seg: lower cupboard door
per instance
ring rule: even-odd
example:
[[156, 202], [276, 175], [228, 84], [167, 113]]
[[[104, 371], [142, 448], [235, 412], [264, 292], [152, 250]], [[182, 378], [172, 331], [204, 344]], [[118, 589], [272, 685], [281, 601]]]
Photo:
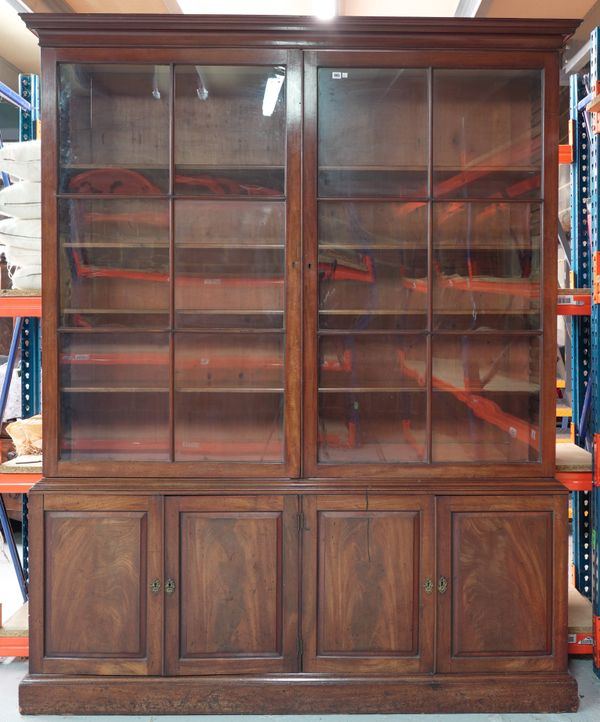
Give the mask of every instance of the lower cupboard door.
[[439, 575], [437, 641], [437, 671], [453, 673], [499, 673], [504, 672], [565, 671], [567, 658], [566, 645], [567, 622], [566, 609], [567, 574], [567, 496], [559, 494], [522, 497], [485, 496], [440, 498], [437, 508], [438, 560]]
[[247, 496], [207, 497], [175, 497], [167, 499], [165, 523], [166, 535], [166, 672], [171, 675], [258, 674], [294, 671], [298, 670], [298, 551], [297, 496]]
[[30, 601], [30, 672], [47, 674], [156, 675], [162, 672], [163, 599], [156, 587], [162, 576], [162, 513], [160, 497], [139, 495], [33, 493], [30, 499], [30, 530], [32, 579]]
[[322, 496], [304, 497], [303, 564], [303, 671], [317, 673], [400, 674], [432, 671], [433, 662], [434, 614], [435, 599], [434, 586], [433, 502], [430, 496]]

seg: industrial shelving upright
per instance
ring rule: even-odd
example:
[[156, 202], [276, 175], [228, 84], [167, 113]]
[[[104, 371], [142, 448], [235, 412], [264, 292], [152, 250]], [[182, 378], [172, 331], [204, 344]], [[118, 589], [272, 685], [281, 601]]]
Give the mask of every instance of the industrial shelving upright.
[[[591, 247], [593, 255], [593, 289], [591, 327], [591, 425], [594, 436], [593, 452], [594, 458], [591, 515], [592, 596], [593, 618], [593, 626], [595, 634], [594, 661], [594, 671], [600, 677], [600, 647], [598, 638], [600, 614], [599, 562], [600, 558], [598, 540], [600, 513], [600, 468], [598, 462], [600, 431], [600, 358], [600, 266], [599, 222], [600, 200], [600, 148], [599, 139], [594, 127], [590, 139], [590, 182], [589, 186], [591, 225]], [[598, 72], [600, 29], [596, 28], [591, 34], [590, 61], [590, 88], [596, 96], [599, 78]], [[593, 102], [588, 109], [595, 107]]]
[[[581, 75], [572, 75], [570, 79], [570, 130], [573, 153], [571, 168], [571, 286], [576, 289], [591, 289], [591, 263], [590, 232], [587, 202], [590, 178], [590, 137], [584, 101], [589, 94]], [[589, 405], [591, 345], [591, 320], [589, 315], [572, 315], [571, 338], [571, 381], [573, 440], [579, 446], [586, 448], [589, 444], [590, 425], [585, 422], [586, 393]], [[575, 588], [587, 598], [591, 598], [591, 555], [590, 551], [591, 529], [590, 521], [591, 491], [587, 488], [572, 492], [573, 546], [573, 575]]]
[[[5, 292], [0, 294], [0, 316], [11, 317], [15, 320], [11, 358], [14, 362], [16, 349], [20, 344], [21, 358], [21, 382], [22, 418], [28, 418], [41, 412], [41, 341], [40, 332], [41, 300], [40, 295], [26, 295]], [[3, 525], [24, 601], [28, 596], [29, 562], [28, 543], [28, 490], [41, 478], [41, 474], [27, 470], [25, 472], [1, 469], [0, 493], [18, 493], [22, 495], [22, 524], [23, 558], [19, 559], [7, 520]], [[8, 97], [19, 109], [19, 141], [34, 140], [38, 136], [39, 120], [39, 77], [32, 74], [20, 74], [19, 79], [19, 93], [9, 92]], [[28, 637], [21, 629], [0, 633], [0, 656], [28, 656]], [[8, 177], [3, 174], [3, 182], [8, 182]], [[7, 377], [12, 366], [8, 363]], [[9, 391], [6, 384], [4, 396]]]

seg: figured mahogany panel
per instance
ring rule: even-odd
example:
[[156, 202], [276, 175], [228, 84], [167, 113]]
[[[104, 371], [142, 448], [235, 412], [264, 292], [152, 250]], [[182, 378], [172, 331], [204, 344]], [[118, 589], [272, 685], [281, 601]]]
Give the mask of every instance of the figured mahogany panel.
[[170, 673], [259, 672], [292, 670], [295, 660], [295, 640], [290, 638], [298, 601], [294, 599], [297, 527], [292, 523], [296, 500], [279, 497], [255, 498], [234, 497], [229, 499], [201, 498], [170, 499], [168, 503], [168, 548], [167, 575], [175, 581], [176, 590], [168, 605], [169, 644], [168, 667]]
[[160, 669], [160, 647], [161, 611], [160, 595], [150, 591], [150, 580], [160, 577], [160, 532], [158, 524], [158, 501], [151, 498], [84, 496], [70, 502], [67, 497], [47, 498], [44, 516], [44, 636], [43, 667], [46, 672], [121, 674], [140, 674], [157, 673]]
[[484, 671], [526, 669], [557, 669], [557, 651], [555, 644], [560, 598], [554, 596], [566, 577], [561, 576], [561, 561], [556, 559], [556, 535], [565, 533], [558, 525], [558, 517], [562, 515], [562, 500], [554, 497], [522, 498], [498, 502], [499, 497], [444, 500], [439, 504], [439, 572], [448, 582], [448, 591], [438, 594], [440, 624], [438, 628], [440, 668], [444, 671]]
[[[431, 532], [429, 506], [431, 502], [427, 498], [386, 497], [366, 499], [362, 497], [315, 497], [305, 500], [306, 518], [304, 557], [304, 642], [307, 648], [304, 661], [304, 671], [376, 671], [392, 673], [426, 670], [430, 664], [431, 655], [430, 638], [433, 628], [431, 593], [424, 593], [425, 578], [431, 573]], [[425, 629], [424, 617], [430, 625]]]

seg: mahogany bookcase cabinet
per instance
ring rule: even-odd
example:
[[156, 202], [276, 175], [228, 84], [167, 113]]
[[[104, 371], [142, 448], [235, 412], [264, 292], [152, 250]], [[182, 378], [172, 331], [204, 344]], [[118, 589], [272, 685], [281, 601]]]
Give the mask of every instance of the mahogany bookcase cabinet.
[[558, 52], [577, 22], [344, 18], [327, 25], [307, 18], [98, 15], [26, 15], [43, 51], [44, 307], [44, 479], [31, 494], [31, 671], [20, 687], [24, 713], [229, 713], [572, 710], [577, 706], [577, 686], [566, 671], [567, 496], [554, 480]]

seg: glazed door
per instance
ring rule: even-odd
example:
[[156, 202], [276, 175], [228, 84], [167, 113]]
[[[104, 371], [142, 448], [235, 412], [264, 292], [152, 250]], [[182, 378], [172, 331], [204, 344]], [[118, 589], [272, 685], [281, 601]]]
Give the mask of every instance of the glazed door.
[[58, 165], [57, 270], [61, 291], [57, 318], [59, 390], [56, 410], [60, 443], [50, 440], [47, 462], [50, 474], [109, 476], [297, 476], [299, 472], [300, 196], [300, 73], [295, 54], [284, 51], [213, 51], [192, 53], [173, 64], [167, 53], [157, 52], [157, 64], [89, 62], [58, 63]]
[[35, 497], [32, 512], [32, 540], [40, 551], [35, 553], [32, 568], [36, 582], [32, 585], [31, 620], [43, 618], [45, 624], [35, 623], [36, 634], [31, 647], [31, 671], [55, 674], [154, 675], [162, 673], [162, 550], [161, 503], [159, 497], [94, 495], [47, 495]]
[[432, 496], [335, 496], [304, 497], [303, 560], [303, 672], [400, 674], [432, 671], [435, 610]]
[[166, 503], [166, 666], [167, 674], [255, 674], [296, 671], [298, 664], [297, 632], [298, 616], [298, 547], [297, 496], [255, 496], [251, 497], [181, 497], [168, 499]]
[[[499, 58], [460, 58], [462, 69], [448, 70], [444, 53], [350, 53], [325, 51], [307, 54], [305, 73], [305, 369], [304, 472], [315, 477], [355, 477], [379, 474], [412, 477], [415, 473], [478, 478], [483, 474], [550, 476], [553, 468], [550, 426], [542, 440], [542, 415], [551, 423], [554, 392], [542, 372], [542, 363], [555, 355], [551, 312], [545, 322], [541, 311], [552, 303], [552, 257], [543, 265], [541, 260], [545, 227], [542, 185], [544, 92], [541, 59], [531, 56], [520, 69], [498, 68]], [[544, 287], [541, 282], [543, 267], [548, 277]]]
[[566, 626], [567, 542], [566, 495], [550, 496], [516, 497], [441, 497], [437, 502], [438, 558], [438, 582], [437, 670], [444, 673], [562, 671], [566, 665]]

